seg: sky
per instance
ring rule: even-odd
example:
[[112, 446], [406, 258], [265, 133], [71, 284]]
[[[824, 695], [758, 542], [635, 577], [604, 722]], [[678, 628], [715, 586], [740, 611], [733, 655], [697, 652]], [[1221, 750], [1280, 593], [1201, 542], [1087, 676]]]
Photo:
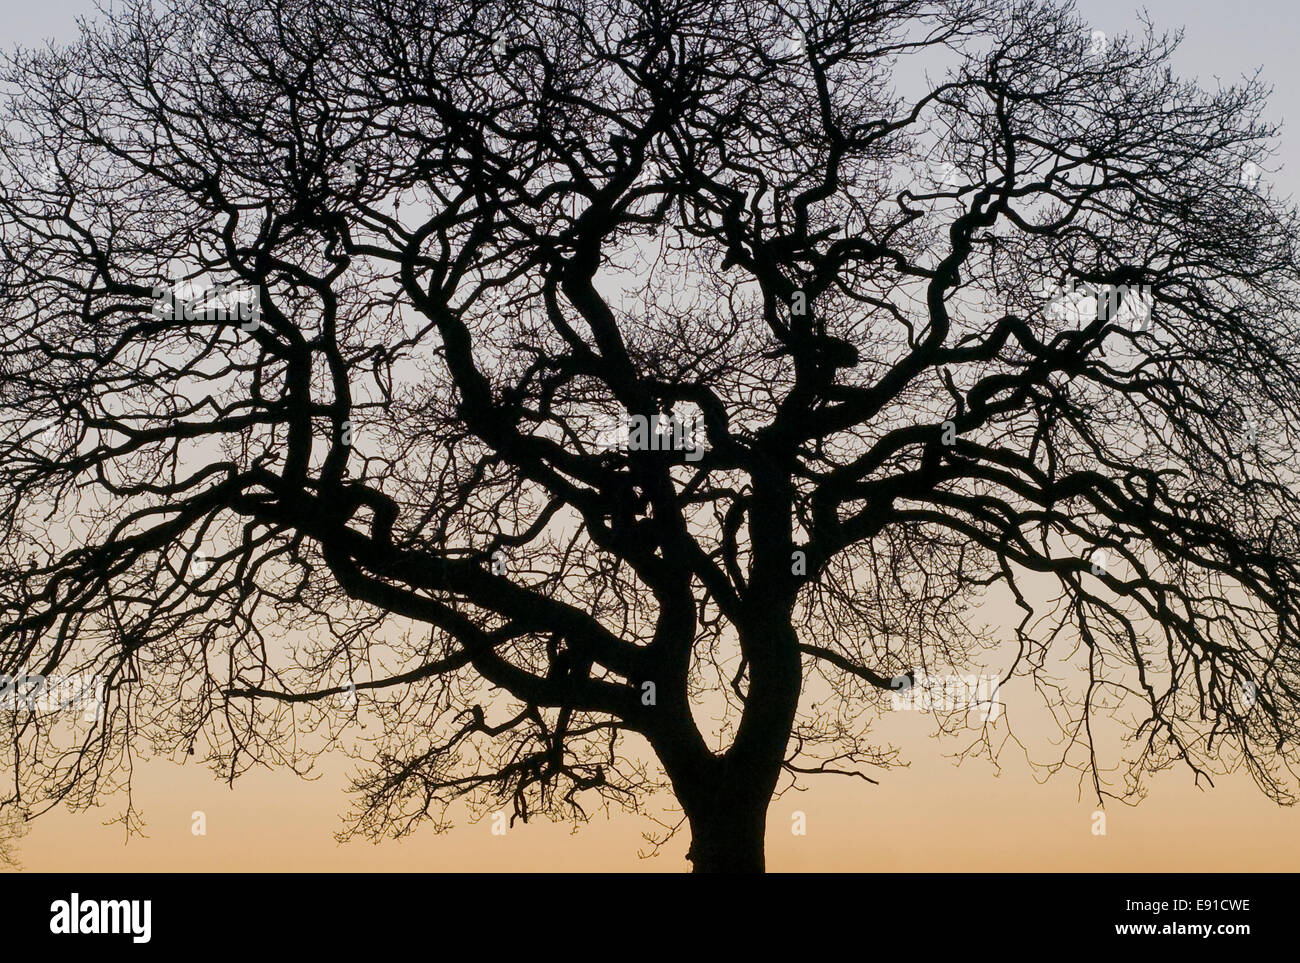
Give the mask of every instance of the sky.
[[[1300, 812], [1270, 803], [1245, 776], [1228, 776], [1212, 790], [1194, 786], [1189, 774], [1176, 770], [1156, 776], [1140, 806], [1108, 806], [1105, 835], [1096, 834], [1095, 800], [1068, 774], [1041, 782], [1024, 760], [1007, 755], [999, 771], [982, 761], [953, 765], [955, 744], [930, 737], [922, 718], [892, 720], [909, 766], [881, 774], [879, 785], [831, 777], [776, 799], [769, 814], [768, 863], [770, 870], [935, 871], [1020, 870], [1149, 871], [1294, 870], [1300, 862]], [[37, 871], [234, 870], [666, 870], [683, 870], [686, 839], [682, 833], [648, 859], [643, 835], [659, 828], [643, 816], [598, 814], [575, 834], [570, 826], [535, 823], [494, 836], [490, 823], [461, 820], [443, 836], [424, 831], [399, 842], [337, 844], [333, 837], [349, 804], [343, 790], [349, 768], [342, 762], [326, 767], [318, 781], [304, 781], [283, 772], [257, 772], [229, 787], [199, 766], [148, 760], [138, 768], [134, 802], [145, 818], [145, 837], [126, 841], [121, 826], [110, 824], [121, 803], [79, 814], [53, 813], [37, 822], [18, 848], [24, 868]], [[1274, 90], [1270, 116], [1289, 125], [1278, 142], [1278, 163], [1300, 156], [1300, 61], [1296, 56], [1300, 8], [1293, 0], [1254, 0], [1235, 4], [1206, 0], [1150, 0], [1144, 8], [1158, 27], [1185, 28], [1186, 38], [1174, 62], [1179, 72], [1208, 86], [1262, 70]], [[76, 17], [95, 11], [87, 0], [0, 1], [0, 38], [6, 46], [74, 37]], [[1135, 25], [1135, 4], [1118, 0], [1082, 0], [1078, 8], [1097, 30], [1117, 34]], [[1295, 194], [1300, 184], [1300, 162], [1272, 178], [1282, 194]], [[653, 800], [650, 812], [671, 805], [671, 800]], [[807, 832], [792, 833], [801, 813]], [[200, 812], [205, 834], [194, 833]]]

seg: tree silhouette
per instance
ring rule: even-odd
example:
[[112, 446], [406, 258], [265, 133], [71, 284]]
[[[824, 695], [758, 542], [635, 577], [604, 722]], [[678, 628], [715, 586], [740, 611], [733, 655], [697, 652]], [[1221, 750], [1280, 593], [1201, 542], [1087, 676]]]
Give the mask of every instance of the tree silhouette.
[[[582, 819], [593, 806], [637, 808], [666, 784], [679, 802], [696, 871], [763, 869], [766, 808], [785, 781], [818, 772], [868, 777], [897, 753], [868, 739], [870, 720], [925, 674], [989, 672], [1040, 697], [1064, 737], [1051, 766], [1080, 770], [1099, 800], [1140, 795], [1143, 774], [1181, 764], [1203, 779], [1242, 766], [1280, 803], [1296, 792], [1298, 508], [1290, 457], [1300, 413], [1295, 212], [1259, 176], [1272, 138], [1258, 79], [1207, 92], [1169, 70], [1176, 35], [1103, 36], [1061, 3], [809, 0], [794, 7], [765, 0], [373, 0], [345, 6], [293, 0], [179, 1], [115, 7], [71, 46], [16, 53], [7, 60], [0, 194], [0, 499], [0, 672], [100, 676], [106, 704], [93, 718], [16, 709], [4, 713], [5, 806], [31, 816], [60, 803], [83, 807], [127, 782], [138, 750], [199, 754], [230, 779], [258, 764], [307, 771], [319, 753], [350, 745], [364, 760], [346, 833], [399, 834], [444, 821], [450, 803]], [[970, 753], [993, 755], [1014, 736], [995, 702], [929, 703], [943, 727], [971, 729]], [[1010, 601], [1014, 624], [986, 624], [996, 598]], [[1119, 776], [1100, 757], [1120, 743]]]

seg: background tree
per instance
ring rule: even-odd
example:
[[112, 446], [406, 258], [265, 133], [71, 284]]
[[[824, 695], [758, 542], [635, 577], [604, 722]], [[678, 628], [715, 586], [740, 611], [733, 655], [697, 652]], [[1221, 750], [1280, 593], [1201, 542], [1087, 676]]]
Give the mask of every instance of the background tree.
[[[1298, 417], [1296, 215], [1252, 176], [1270, 141], [1257, 80], [1208, 92], [1170, 73], [1170, 36], [1097, 37], [1068, 5], [1044, 2], [570, 0], [502, 2], [227, 0], [224, 4], [137, 3], [107, 14], [74, 45], [12, 56], [0, 140], [0, 406], [0, 672], [93, 673], [106, 679], [106, 708], [95, 720], [23, 710], [5, 713], [6, 806], [31, 816], [61, 802], [83, 807], [128, 780], [139, 747], [200, 754], [230, 780], [255, 764], [308, 770], [319, 752], [350, 746], [366, 761], [348, 831], [403, 835], [457, 801], [581, 817], [594, 805], [638, 806], [665, 781], [681, 806], [696, 870], [761, 870], [765, 812], [785, 773], [869, 773], [897, 756], [868, 738], [871, 718], [920, 672], [992, 670], [1034, 684], [1064, 736], [1055, 764], [1085, 771], [1099, 799], [1140, 793], [1142, 774], [1181, 763], [1201, 778], [1244, 765], [1267, 794], [1292, 802], [1297, 729], [1297, 505], [1290, 459]], [[995, 756], [1011, 733], [986, 704], [939, 714], [943, 726], [973, 726], [971, 751]], [[1001, 596], [1021, 609], [1017, 625], [986, 626], [980, 605]], [[1125, 743], [1118, 778], [1098, 758], [1101, 734]], [[637, 436], [671, 416], [695, 434]]]

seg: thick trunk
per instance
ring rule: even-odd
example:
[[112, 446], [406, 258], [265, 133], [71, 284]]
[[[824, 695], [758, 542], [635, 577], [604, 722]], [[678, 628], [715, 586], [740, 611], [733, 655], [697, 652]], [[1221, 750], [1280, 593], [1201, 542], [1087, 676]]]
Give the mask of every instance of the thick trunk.
[[721, 757], [714, 757], [702, 773], [697, 770], [691, 785], [678, 784], [678, 795], [689, 821], [692, 837], [689, 855], [696, 872], [761, 872], [765, 871], [764, 838], [767, 813], [781, 770], [800, 693], [800, 662], [793, 631], [788, 625], [772, 627], [763, 634], [768, 648], [750, 647], [762, 657], [751, 660], [749, 694], [733, 746]]
[[734, 805], [727, 801], [706, 807], [706, 811], [688, 814], [692, 838], [688, 856], [696, 873], [762, 873], [765, 869], [764, 836], [768, 798], [737, 801]]
[[696, 872], [764, 873], [766, 815], [781, 772], [800, 696], [802, 677], [798, 640], [788, 615], [794, 599], [778, 575], [767, 576], [775, 587], [769, 590], [756, 578], [756, 597], [764, 600], [738, 624], [742, 651], [748, 663], [748, 692], [732, 746], [720, 756], [710, 752], [692, 720], [683, 670], [680, 687], [669, 686], [670, 700], [662, 705], [648, 733], [687, 817], [692, 837], [688, 856]]

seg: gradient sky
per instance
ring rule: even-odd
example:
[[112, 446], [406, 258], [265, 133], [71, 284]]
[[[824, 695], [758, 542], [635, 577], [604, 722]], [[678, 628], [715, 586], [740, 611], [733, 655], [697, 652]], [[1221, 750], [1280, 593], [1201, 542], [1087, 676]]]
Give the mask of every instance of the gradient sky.
[[[911, 766], [883, 773], [880, 785], [829, 777], [774, 801], [769, 815], [768, 869], [891, 871], [926, 870], [1295, 870], [1300, 862], [1300, 812], [1271, 804], [1245, 776], [1224, 778], [1211, 792], [1195, 788], [1184, 771], [1170, 771], [1150, 781], [1148, 798], [1136, 807], [1108, 806], [1106, 837], [1092, 835], [1093, 801], [1069, 773], [1040, 785], [1023, 761], [1008, 753], [999, 774], [985, 761], [953, 766], [954, 744], [930, 738], [920, 714], [894, 714], [890, 731]], [[441, 837], [425, 831], [401, 842], [336, 844], [332, 837], [349, 802], [342, 791], [347, 765], [328, 766], [318, 781], [306, 782], [284, 773], [253, 773], [229, 789], [205, 769], [158, 760], [138, 767], [134, 801], [146, 819], [146, 837], [125, 843], [121, 826], [104, 825], [121, 810], [113, 799], [101, 810], [73, 815], [55, 812], [37, 823], [18, 849], [25, 868], [40, 871], [199, 870], [683, 870], [686, 836], [678, 836], [654, 860], [638, 861], [643, 834], [658, 828], [644, 817], [599, 814], [575, 835], [567, 825], [534, 824], [494, 837], [488, 823], [458, 819], [456, 828]], [[1207, 87], [1262, 69], [1274, 91], [1270, 118], [1292, 122], [1279, 141], [1277, 164], [1300, 155], [1300, 69], [1294, 47], [1300, 35], [1300, 6], [1292, 0], [1259, 0], [1233, 5], [1217, 0], [1151, 0], [1144, 7], [1157, 27], [1187, 31], [1174, 65]], [[95, 12], [88, 0], [2, 1], [5, 47], [75, 36], [75, 19]], [[1080, 0], [1079, 9], [1097, 29], [1115, 35], [1135, 25], [1134, 3], [1117, 0]], [[1297, 193], [1300, 162], [1272, 177], [1281, 194]], [[807, 836], [791, 835], [794, 812], [806, 813]], [[191, 834], [191, 814], [205, 813], [207, 836]]]

